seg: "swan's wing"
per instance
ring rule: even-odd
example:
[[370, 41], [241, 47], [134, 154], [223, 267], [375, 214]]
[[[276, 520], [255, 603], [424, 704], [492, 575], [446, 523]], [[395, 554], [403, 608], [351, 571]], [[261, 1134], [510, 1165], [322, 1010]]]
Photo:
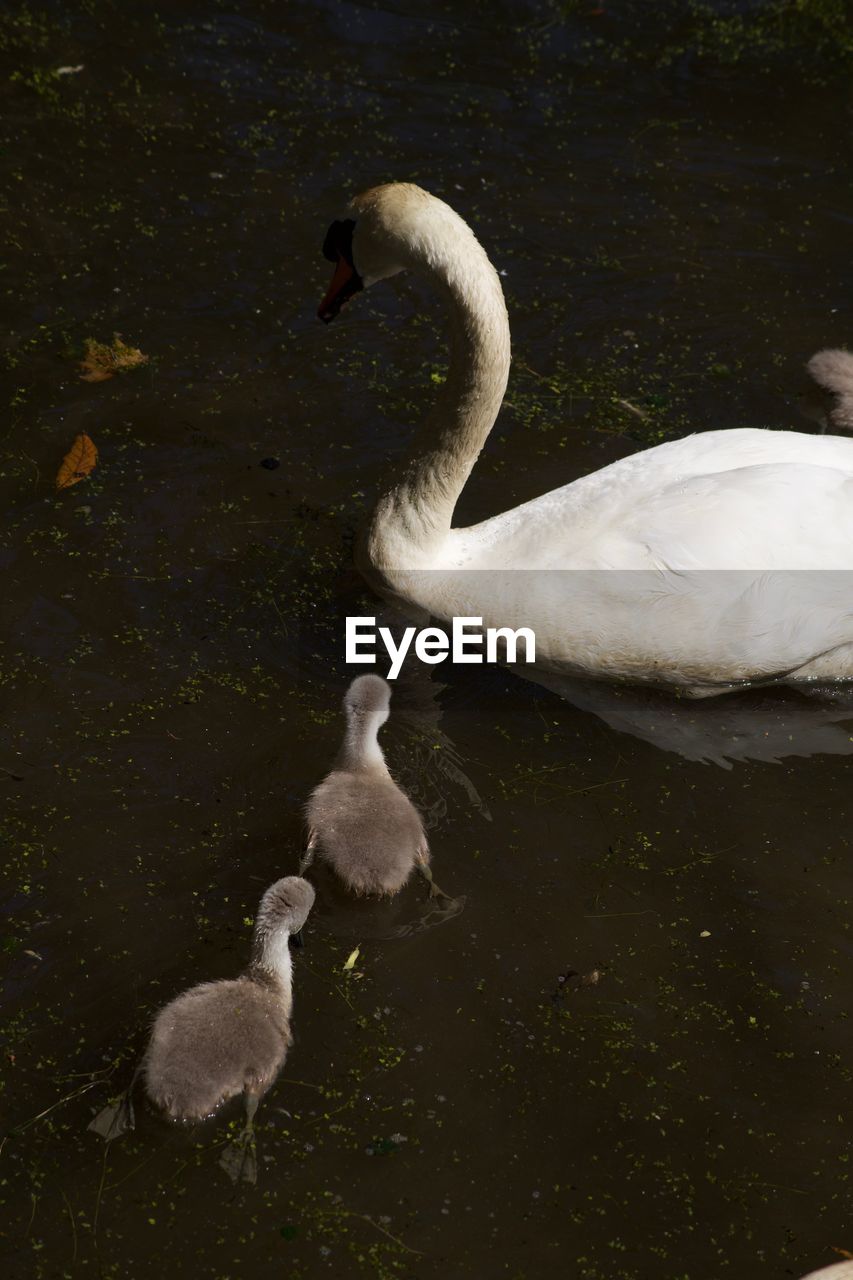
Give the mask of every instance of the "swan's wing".
[[[448, 567], [464, 569], [754, 569], [853, 568], [853, 441], [823, 437], [841, 448], [841, 459], [850, 465], [834, 465], [835, 449], [825, 451], [826, 462], [794, 458], [749, 460], [756, 451], [751, 447], [740, 451], [745, 460], [735, 466], [730, 447], [724, 452], [733, 464], [725, 469], [715, 465], [722, 460], [706, 449], [682, 449], [659, 457], [656, 449], [623, 461], [469, 529], [454, 531], [448, 543]], [[748, 436], [782, 436], [793, 433], [750, 432]], [[794, 437], [820, 445], [821, 437]], [[676, 443], [690, 445], [699, 437]]]
[[674, 482], [630, 505], [611, 534], [630, 555], [632, 546], [649, 557], [648, 567], [686, 571], [699, 569], [748, 570], [853, 569], [853, 475], [836, 469], [799, 463], [756, 464], [717, 474], [696, 476]]

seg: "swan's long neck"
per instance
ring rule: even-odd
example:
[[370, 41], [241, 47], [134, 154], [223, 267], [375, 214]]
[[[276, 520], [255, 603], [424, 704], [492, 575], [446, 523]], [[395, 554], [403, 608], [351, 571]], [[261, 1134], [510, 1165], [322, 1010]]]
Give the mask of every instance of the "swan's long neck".
[[335, 769], [349, 771], [369, 770], [387, 772], [387, 767], [382, 750], [378, 742], [378, 731], [385, 719], [379, 714], [349, 715], [344, 739], [335, 763]]
[[455, 505], [497, 416], [507, 384], [510, 358], [509, 325], [500, 281], [487, 256], [465, 223], [442, 203], [434, 201], [434, 217], [426, 219], [411, 258], [411, 268], [426, 277], [444, 298], [449, 312], [450, 358], [447, 378], [435, 406], [415, 436], [406, 463], [396, 471], [397, 481], [379, 499], [367, 537], [368, 558], [379, 569], [407, 568], [420, 561], [425, 568], [430, 565], [450, 531]]

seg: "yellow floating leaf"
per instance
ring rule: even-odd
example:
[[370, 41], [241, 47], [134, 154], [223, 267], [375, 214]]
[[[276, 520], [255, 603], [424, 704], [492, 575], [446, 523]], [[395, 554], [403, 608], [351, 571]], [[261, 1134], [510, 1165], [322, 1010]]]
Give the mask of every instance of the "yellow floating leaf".
[[94, 469], [98, 459], [98, 450], [89, 436], [83, 432], [75, 438], [71, 448], [63, 459], [56, 478], [56, 490], [61, 490], [71, 486], [83, 479]]
[[360, 953], [360, 946], [357, 946], [350, 954], [343, 966], [343, 971], [352, 971]]
[[115, 333], [112, 344], [104, 344], [90, 338], [85, 341], [85, 354], [81, 364], [81, 379], [92, 382], [100, 382], [111, 378], [118, 373], [123, 373], [147, 363], [150, 358], [139, 349], [134, 348], [124, 342], [120, 335]]

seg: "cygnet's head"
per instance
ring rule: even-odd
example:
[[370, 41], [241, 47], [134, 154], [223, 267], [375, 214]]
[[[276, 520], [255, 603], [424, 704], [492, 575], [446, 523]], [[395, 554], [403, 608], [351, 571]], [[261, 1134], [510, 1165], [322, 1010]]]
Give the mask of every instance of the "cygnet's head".
[[319, 317], [327, 323], [337, 316], [343, 304], [357, 292], [419, 263], [428, 266], [440, 246], [460, 235], [468, 248], [478, 245], [473, 234], [461, 218], [447, 205], [418, 186], [406, 183], [389, 183], [365, 191], [351, 202], [345, 219], [332, 222], [323, 245], [323, 255], [336, 266], [332, 282], [318, 310]]
[[288, 876], [277, 881], [268, 888], [262, 897], [255, 920], [255, 932], [257, 936], [267, 936], [274, 932], [284, 930], [291, 934], [296, 933], [304, 926], [315, 899], [315, 892], [311, 884], [302, 877]]
[[359, 722], [373, 721], [377, 729], [387, 721], [390, 709], [391, 689], [387, 682], [377, 675], [368, 674], [357, 677], [350, 685], [344, 697], [342, 705], [348, 720]]

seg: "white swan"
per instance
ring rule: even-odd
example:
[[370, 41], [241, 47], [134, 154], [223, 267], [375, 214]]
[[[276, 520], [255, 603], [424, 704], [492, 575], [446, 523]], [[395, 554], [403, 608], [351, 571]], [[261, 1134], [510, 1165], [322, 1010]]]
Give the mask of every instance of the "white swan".
[[331, 225], [323, 252], [337, 267], [318, 314], [328, 322], [356, 290], [408, 268], [425, 277], [448, 304], [451, 350], [448, 377], [395, 482], [378, 501], [359, 557], [383, 590], [439, 618], [482, 616], [485, 625], [534, 628], [538, 663], [573, 674], [654, 682], [702, 696], [750, 682], [853, 678], [853, 439], [757, 429], [706, 432], [641, 452], [469, 528], [452, 528], [454, 507], [499, 410], [509, 374], [510, 344], [505, 303], [497, 275], [469, 227], [449, 206], [413, 184], [388, 184], [365, 192], [352, 202], [347, 220]]

